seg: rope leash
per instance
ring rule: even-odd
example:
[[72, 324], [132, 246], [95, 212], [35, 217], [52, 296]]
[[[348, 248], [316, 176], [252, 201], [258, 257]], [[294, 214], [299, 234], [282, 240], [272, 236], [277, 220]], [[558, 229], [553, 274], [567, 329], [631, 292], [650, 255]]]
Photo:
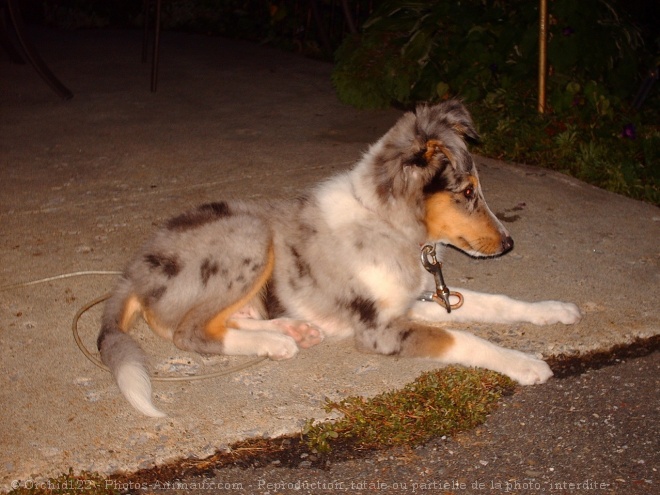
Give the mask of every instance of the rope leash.
[[[237, 365], [227, 369], [200, 375], [178, 376], [165, 377], [151, 374], [150, 377], [152, 381], [159, 382], [180, 382], [195, 381], [216, 378], [233, 374], [256, 365], [267, 359], [267, 357], [259, 357], [245, 363]], [[107, 372], [110, 372], [109, 368], [103, 364], [97, 356], [91, 353], [83, 343], [78, 330], [78, 323], [81, 316], [95, 306], [105, 301], [110, 297], [110, 292], [82, 306], [76, 313], [73, 319], [72, 326], [72, 333], [77, 346], [87, 359], [99, 368]], [[82, 271], [58, 275], [37, 280], [0, 287], [0, 292], [31, 286], [52, 281], [65, 279], [73, 277], [93, 275], [119, 275], [123, 272], [107, 271]]]

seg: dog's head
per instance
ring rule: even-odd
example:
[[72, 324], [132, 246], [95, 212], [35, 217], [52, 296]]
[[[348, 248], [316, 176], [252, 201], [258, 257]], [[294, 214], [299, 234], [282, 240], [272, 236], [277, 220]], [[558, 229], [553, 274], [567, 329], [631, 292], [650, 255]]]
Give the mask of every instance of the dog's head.
[[431, 106], [419, 105], [415, 112], [406, 113], [380, 142], [380, 165], [376, 170], [376, 185], [380, 198], [405, 197], [409, 202], [421, 204], [428, 240], [452, 245], [470, 255], [479, 257], [500, 255], [512, 249], [513, 241], [504, 227], [490, 210], [484, 199], [474, 161], [467, 148], [466, 139], [478, 140], [478, 136], [471, 118], [463, 104], [455, 99]]

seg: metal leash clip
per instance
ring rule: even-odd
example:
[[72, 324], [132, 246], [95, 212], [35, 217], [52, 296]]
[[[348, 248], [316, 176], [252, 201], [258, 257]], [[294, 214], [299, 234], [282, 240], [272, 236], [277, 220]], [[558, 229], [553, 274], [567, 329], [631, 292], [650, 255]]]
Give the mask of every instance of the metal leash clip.
[[[450, 314], [452, 309], [459, 309], [463, 304], [463, 297], [461, 293], [449, 290], [444, 281], [442, 270], [442, 262], [439, 262], [436, 257], [436, 251], [434, 245], [427, 244], [422, 247], [421, 254], [421, 260], [425, 269], [434, 276], [436, 288], [435, 292], [430, 291], [424, 292], [420, 298], [423, 301], [434, 301], [443, 306]], [[450, 297], [455, 297], [459, 299], [456, 303], [451, 304]]]

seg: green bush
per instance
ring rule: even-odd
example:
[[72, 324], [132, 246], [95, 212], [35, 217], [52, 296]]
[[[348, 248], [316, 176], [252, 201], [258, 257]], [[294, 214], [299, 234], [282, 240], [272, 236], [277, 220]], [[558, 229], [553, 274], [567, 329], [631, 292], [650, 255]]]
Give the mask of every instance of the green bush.
[[640, 112], [630, 108], [630, 104], [643, 77], [660, 62], [645, 46], [640, 30], [605, 0], [556, 0], [549, 2], [547, 102], [545, 115], [537, 116], [538, 27], [538, 2], [526, 0], [464, 0], [460, 1], [384, 0], [365, 24], [359, 35], [347, 38], [337, 52], [333, 81], [341, 100], [360, 108], [374, 108], [392, 105], [410, 106], [419, 101], [435, 101], [457, 95], [469, 103], [483, 139], [483, 152], [494, 156], [558, 169], [610, 190], [660, 204], [659, 147], [660, 133], [657, 88]]
[[[407, 104], [414, 101], [440, 99], [448, 93], [459, 94], [467, 100], [475, 100], [498, 88], [507, 89], [520, 82], [534, 81], [537, 73], [538, 33], [538, 3], [527, 0], [464, 0], [460, 2], [412, 0], [384, 0], [363, 27], [361, 35], [347, 39], [337, 54], [337, 65], [333, 78], [340, 95], [348, 102], [359, 107], [388, 105], [392, 102]], [[565, 90], [568, 83], [595, 80], [615, 96], [622, 97], [632, 90], [638, 70], [639, 52], [643, 45], [639, 30], [619, 16], [605, 0], [554, 0], [550, 5], [548, 57], [552, 67], [551, 88], [558, 93], [554, 106], [563, 109], [573, 105], [573, 94]], [[580, 92], [581, 87], [570, 86], [576, 92]]]

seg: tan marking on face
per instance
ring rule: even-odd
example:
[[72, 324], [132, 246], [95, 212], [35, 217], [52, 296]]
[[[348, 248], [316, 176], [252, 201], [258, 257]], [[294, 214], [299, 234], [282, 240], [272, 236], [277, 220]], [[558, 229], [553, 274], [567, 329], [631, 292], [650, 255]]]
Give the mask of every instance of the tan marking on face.
[[228, 326], [235, 328], [238, 326], [229, 318], [253, 300], [264, 287], [272, 275], [275, 259], [273, 247], [271, 243], [267, 255], [266, 266], [249, 291], [247, 291], [243, 297], [224, 309], [205, 324], [205, 334], [210, 337], [217, 340], [222, 340], [227, 331]]
[[432, 327], [415, 323], [409, 331], [412, 333], [402, 342], [401, 356], [412, 357], [435, 358], [443, 356], [454, 344], [455, 340], [453, 336], [445, 330], [441, 328]]
[[[435, 193], [427, 198], [425, 204], [426, 208], [425, 221], [427, 232], [427, 238], [431, 240], [447, 242], [460, 249], [470, 252], [475, 252], [485, 256], [500, 254], [502, 250], [503, 235], [498, 225], [488, 210], [480, 207], [470, 213], [461, 204], [454, 201], [458, 193], [445, 192]], [[476, 177], [470, 176], [470, 181], [475, 189], [479, 185]]]

